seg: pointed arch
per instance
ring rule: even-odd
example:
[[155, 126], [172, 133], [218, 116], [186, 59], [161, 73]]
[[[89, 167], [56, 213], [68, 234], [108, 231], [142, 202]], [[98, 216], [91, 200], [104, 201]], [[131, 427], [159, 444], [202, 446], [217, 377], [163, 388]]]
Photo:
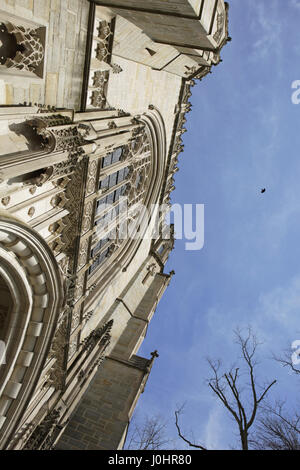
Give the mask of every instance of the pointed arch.
[[[148, 111], [139, 118], [139, 122], [142, 123], [147, 139], [147, 143], [150, 148], [150, 167], [145, 184], [146, 190], [142, 202], [143, 206], [150, 212], [152, 204], [159, 203], [160, 195], [162, 190], [166, 167], [166, 134], [164, 122], [160, 112], [154, 106], [150, 106]], [[137, 239], [133, 239], [129, 238], [122, 243], [116, 250], [114, 245], [114, 252], [109, 258], [109, 264], [105, 264], [90, 277], [89, 284], [97, 283], [101, 277], [101, 289], [103, 289], [111, 280], [114, 277], [116, 269], [126, 271], [128, 267], [135, 255], [143, 239], [143, 234]]]
[[0, 218], [0, 275], [2, 288], [6, 293], [6, 301], [2, 313], [2, 320], [0, 328], [1, 339], [5, 344], [5, 362], [0, 367], [0, 448], [5, 448], [21, 421], [23, 415], [31, 400], [43, 368], [57, 324], [58, 318], [64, 302], [64, 294], [62, 280], [57, 262], [46, 242], [29, 226], [1, 211]]

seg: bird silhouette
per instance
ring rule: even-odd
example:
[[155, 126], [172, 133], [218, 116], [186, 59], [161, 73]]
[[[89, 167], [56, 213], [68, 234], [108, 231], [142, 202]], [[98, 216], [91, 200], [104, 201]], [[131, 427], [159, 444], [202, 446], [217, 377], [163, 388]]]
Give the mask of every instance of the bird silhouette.
[[266, 188], [262, 188], [264, 189], [261, 189], [261, 193], [265, 193], [266, 192]]

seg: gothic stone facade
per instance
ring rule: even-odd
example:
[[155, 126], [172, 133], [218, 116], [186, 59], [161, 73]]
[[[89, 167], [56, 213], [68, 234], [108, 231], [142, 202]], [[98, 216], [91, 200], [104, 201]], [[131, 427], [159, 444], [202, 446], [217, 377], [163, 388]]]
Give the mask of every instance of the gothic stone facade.
[[[185, 132], [186, 113], [190, 111], [191, 88], [219, 63], [221, 49], [228, 40], [228, 5], [221, 0], [2, 0], [0, 13], [0, 344], [5, 346], [5, 358], [2, 351], [0, 374], [0, 449], [122, 449], [130, 419], [137, 401], [144, 388], [157, 352], [147, 359], [136, 355], [155, 309], [174, 273], [164, 273], [164, 266], [174, 244], [172, 227], [166, 226], [164, 219], [169, 207], [179, 155], [183, 148], [181, 135]], [[158, 203], [164, 208], [151, 216], [158, 222], [159, 230], [156, 240], [147, 235], [147, 227], [140, 238], [113, 236], [126, 223], [140, 224], [140, 203], [149, 208]]]

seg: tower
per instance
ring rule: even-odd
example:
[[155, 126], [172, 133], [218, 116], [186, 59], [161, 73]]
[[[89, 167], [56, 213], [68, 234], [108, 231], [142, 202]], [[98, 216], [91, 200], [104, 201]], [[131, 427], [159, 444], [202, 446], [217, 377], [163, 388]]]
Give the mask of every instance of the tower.
[[[158, 303], [174, 273], [165, 273], [164, 267], [174, 244], [174, 229], [165, 223], [179, 157], [183, 149], [182, 139], [192, 86], [219, 63], [221, 49], [228, 39], [227, 16], [229, 7], [221, 0], [212, 0], [171, 2], [122, 0], [53, 2], [30, 1], [20, 17], [20, 4], [15, 0], [14, 5], [0, 11], [2, 60], [0, 66], [0, 198], [1, 202], [0, 223], [0, 341], [5, 350], [0, 371], [0, 445], [2, 449], [113, 449], [122, 447], [134, 406], [146, 383], [157, 353], [150, 358], [141, 358], [137, 353]], [[21, 95], [27, 99], [25, 103], [18, 100]]]

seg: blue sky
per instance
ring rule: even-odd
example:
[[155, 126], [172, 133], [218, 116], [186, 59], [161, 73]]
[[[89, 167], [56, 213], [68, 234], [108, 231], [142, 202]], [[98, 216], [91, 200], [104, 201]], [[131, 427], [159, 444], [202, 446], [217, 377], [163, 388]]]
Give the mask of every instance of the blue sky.
[[[177, 404], [186, 402], [185, 413], [182, 417], [182, 427], [185, 432], [193, 430], [195, 439], [212, 449], [227, 449], [238, 444], [236, 428], [207, 386], [205, 380], [209, 375], [206, 356], [222, 357], [224, 364], [231, 365], [238, 355], [232, 331], [238, 325], [242, 327], [250, 324], [264, 343], [260, 350], [261, 365], [259, 377], [261, 381], [277, 378], [278, 383], [270, 396], [286, 398], [289, 410], [295, 405], [299, 386], [297, 379], [271, 359], [272, 353], [279, 354], [295, 340], [300, 339], [299, 313], [300, 309], [300, 266], [299, 262], [300, 204], [300, 136], [299, 127], [300, 105], [291, 104], [292, 82], [300, 79], [300, 0], [230, 0], [229, 30], [233, 40], [222, 51], [223, 62], [206, 78], [192, 89], [192, 112], [187, 115], [187, 132], [184, 136], [185, 151], [180, 155], [179, 170], [176, 176], [176, 190], [173, 194], [172, 203], [201, 203], [205, 205], [205, 245], [201, 251], [186, 251], [184, 241], [177, 240], [165, 272], [174, 269], [176, 274], [159, 305], [139, 354], [148, 357], [150, 352], [157, 348], [160, 354], [152, 371], [146, 389], [139, 402], [137, 412], [139, 416], [159, 414], [169, 422], [168, 433], [175, 438], [174, 413]], [[185, 445], [179, 439], [175, 447], [185, 449]], [[261, 195], [259, 190], [267, 187], [266, 193]]]

